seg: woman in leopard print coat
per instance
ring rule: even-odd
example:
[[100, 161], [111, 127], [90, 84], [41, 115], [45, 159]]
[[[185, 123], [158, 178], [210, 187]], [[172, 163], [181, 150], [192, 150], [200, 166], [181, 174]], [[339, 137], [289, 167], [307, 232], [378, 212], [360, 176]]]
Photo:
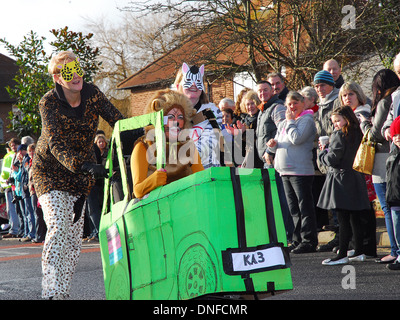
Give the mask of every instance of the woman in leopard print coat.
[[93, 144], [100, 116], [113, 126], [116, 121], [123, 118], [122, 114], [116, 109], [96, 86], [83, 81], [83, 72], [75, 55], [69, 51], [63, 51], [53, 57], [49, 66], [49, 71], [53, 76], [55, 88], [44, 95], [39, 104], [39, 108], [42, 120], [42, 132], [37, 144], [36, 151], [32, 166], [34, 183], [39, 201], [42, 207], [47, 228], [47, 232], [42, 257], [42, 298], [59, 299], [66, 298], [69, 294], [71, 281], [80, 253], [83, 229], [84, 205], [87, 195], [94, 184], [96, 175], [100, 177], [106, 174], [104, 167], [95, 163]]

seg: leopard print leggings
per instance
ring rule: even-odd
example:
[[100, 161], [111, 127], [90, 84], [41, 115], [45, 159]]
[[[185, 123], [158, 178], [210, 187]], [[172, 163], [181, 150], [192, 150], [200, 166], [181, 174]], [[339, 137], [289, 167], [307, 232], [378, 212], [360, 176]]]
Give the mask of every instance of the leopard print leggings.
[[42, 297], [46, 299], [62, 299], [68, 297], [70, 289], [72, 277], [80, 255], [82, 241], [83, 225], [84, 225], [85, 197], [62, 191], [50, 191], [39, 198], [47, 228], [47, 232], [43, 249], [42, 258], [42, 271], [43, 275], [42, 282]]

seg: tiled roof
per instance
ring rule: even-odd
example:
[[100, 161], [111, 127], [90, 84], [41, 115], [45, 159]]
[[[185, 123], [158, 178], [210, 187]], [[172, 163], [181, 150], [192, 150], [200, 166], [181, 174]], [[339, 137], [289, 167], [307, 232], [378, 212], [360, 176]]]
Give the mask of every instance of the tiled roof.
[[[123, 81], [117, 85], [117, 89], [146, 88], [156, 86], [172, 84], [177, 71], [182, 66], [183, 61], [191, 65], [195, 64], [199, 66], [204, 63], [207, 71], [212, 73], [217, 68], [225, 68], [229, 65], [244, 66], [248, 65], [248, 54], [245, 45], [240, 43], [228, 46], [223, 52], [215, 52], [215, 45], [213, 45], [216, 38], [222, 41], [226, 34], [222, 33], [218, 33], [218, 35], [212, 35], [211, 32], [192, 37], [180, 46], [167, 53]], [[213, 65], [212, 67], [206, 63], [212, 59], [215, 63], [215, 57], [220, 66]]]

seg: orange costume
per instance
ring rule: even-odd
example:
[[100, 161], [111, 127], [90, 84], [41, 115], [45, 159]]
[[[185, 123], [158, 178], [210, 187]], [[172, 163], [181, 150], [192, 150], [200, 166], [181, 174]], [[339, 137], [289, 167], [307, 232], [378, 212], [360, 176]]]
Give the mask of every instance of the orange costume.
[[191, 107], [190, 101], [182, 94], [172, 90], [168, 89], [158, 91], [146, 108], [145, 113], [157, 112], [163, 109], [165, 117], [171, 109], [177, 108], [182, 112], [184, 124], [182, 129], [190, 131], [181, 131], [176, 141], [170, 141], [167, 137], [165, 155], [166, 163], [164, 169], [158, 170], [151, 160], [154, 155], [155, 144], [150, 137], [149, 131], [154, 128], [152, 126], [145, 127], [145, 135], [137, 140], [131, 156], [131, 169], [133, 184], [134, 197], [141, 198], [148, 193], [158, 187], [172, 182], [204, 169], [198, 152], [193, 141], [190, 139], [181, 140], [186, 137], [190, 137], [191, 118], [197, 111]]

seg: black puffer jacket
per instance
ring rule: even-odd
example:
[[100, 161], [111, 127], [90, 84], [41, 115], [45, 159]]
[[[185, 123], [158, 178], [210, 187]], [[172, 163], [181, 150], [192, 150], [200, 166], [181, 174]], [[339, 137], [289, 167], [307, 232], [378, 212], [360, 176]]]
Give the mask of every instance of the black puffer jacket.
[[387, 172], [386, 203], [391, 207], [396, 206], [400, 206], [400, 153], [397, 147], [392, 152], [387, 160], [386, 164]]

